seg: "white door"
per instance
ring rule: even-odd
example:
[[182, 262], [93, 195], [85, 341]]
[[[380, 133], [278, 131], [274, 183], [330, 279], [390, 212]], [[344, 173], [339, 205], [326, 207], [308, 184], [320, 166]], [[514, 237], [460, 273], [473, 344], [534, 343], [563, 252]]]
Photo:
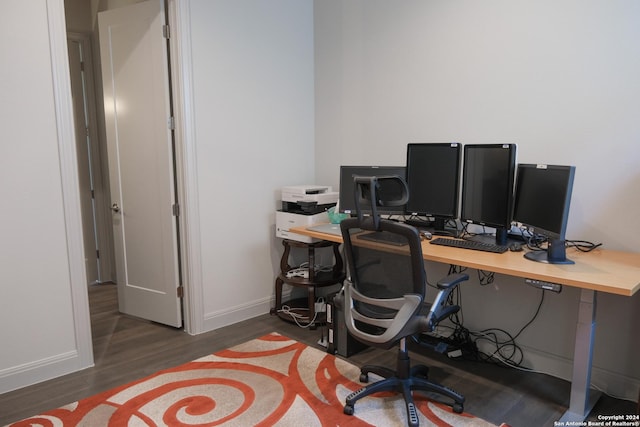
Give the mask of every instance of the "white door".
[[178, 296], [179, 286], [176, 210], [172, 140], [167, 45], [163, 33], [165, 14], [163, 0], [149, 0], [138, 4], [99, 13], [99, 28], [107, 139], [119, 306], [121, 312], [176, 327], [182, 327], [181, 300]]

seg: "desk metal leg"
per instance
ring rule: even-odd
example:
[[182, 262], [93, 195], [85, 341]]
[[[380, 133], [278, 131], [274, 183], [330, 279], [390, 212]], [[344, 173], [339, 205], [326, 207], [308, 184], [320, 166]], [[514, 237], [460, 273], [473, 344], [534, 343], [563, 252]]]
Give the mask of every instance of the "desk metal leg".
[[570, 400], [570, 407], [559, 421], [582, 421], [586, 419], [599, 397], [602, 393], [590, 390], [592, 361], [596, 323], [596, 301], [597, 293], [592, 290], [582, 289], [581, 293], [575, 342]]

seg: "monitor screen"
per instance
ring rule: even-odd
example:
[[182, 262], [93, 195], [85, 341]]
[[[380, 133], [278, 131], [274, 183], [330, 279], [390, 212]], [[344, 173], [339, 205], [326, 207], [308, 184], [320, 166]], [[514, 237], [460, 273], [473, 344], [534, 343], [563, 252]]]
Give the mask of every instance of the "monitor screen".
[[498, 244], [506, 244], [506, 232], [510, 229], [512, 217], [513, 194], [516, 163], [516, 144], [477, 144], [477, 145], [464, 145], [461, 220], [465, 222], [489, 226], [496, 228], [496, 240]]
[[446, 228], [447, 220], [458, 218], [458, 208], [460, 177], [461, 143], [409, 143], [407, 147], [407, 183], [409, 190], [409, 198], [406, 209], [407, 213], [416, 216], [428, 217], [431, 221], [414, 221], [414, 224], [429, 229], [437, 234], [448, 234]]
[[[356, 213], [355, 193], [354, 176], [398, 176], [406, 181], [406, 168], [403, 166], [341, 166], [340, 171], [339, 212], [355, 215]], [[401, 184], [395, 180], [388, 180], [380, 182], [379, 195], [381, 200], [389, 201], [394, 200], [400, 200], [403, 195], [403, 189]], [[385, 215], [402, 215], [405, 211], [405, 206], [387, 207], [378, 208], [378, 213]], [[362, 212], [370, 212], [370, 209], [366, 209]]]
[[[533, 233], [541, 235], [548, 238], [548, 251], [540, 253], [528, 253], [526, 257], [537, 261], [555, 263], [562, 261], [566, 261], [564, 243], [575, 171], [575, 167], [571, 166], [527, 164], [518, 164], [513, 215], [513, 221], [520, 223]], [[551, 253], [552, 247], [555, 252]]]
[[455, 143], [410, 143], [407, 147], [407, 183], [409, 190], [409, 200], [406, 207], [407, 213], [432, 217], [457, 218], [458, 206], [461, 144]]

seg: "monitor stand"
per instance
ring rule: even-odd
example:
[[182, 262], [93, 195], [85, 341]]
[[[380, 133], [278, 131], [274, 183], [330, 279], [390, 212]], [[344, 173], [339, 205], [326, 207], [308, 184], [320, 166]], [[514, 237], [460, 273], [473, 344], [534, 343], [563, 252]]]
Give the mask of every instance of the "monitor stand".
[[496, 228], [495, 241], [496, 244], [502, 246], [506, 246], [508, 243], [508, 231], [506, 228], [500, 227], [501, 228]]
[[449, 220], [442, 217], [435, 216], [433, 223], [433, 229], [429, 231], [431, 231], [433, 235], [446, 236], [453, 236], [453, 237], [457, 236], [457, 230], [445, 227], [448, 221]]
[[422, 230], [430, 232], [433, 236], [449, 236], [453, 237], [457, 236], [457, 230], [452, 228], [446, 228], [447, 219], [440, 217], [435, 217], [433, 221], [425, 220], [414, 219], [410, 219], [405, 221], [406, 224], [411, 225]]
[[474, 235], [468, 240], [489, 244], [494, 244], [500, 246], [508, 246], [509, 242], [507, 238], [508, 234], [506, 228], [496, 228], [495, 236], [491, 234], [482, 234]]
[[523, 256], [526, 258], [533, 261], [551, 264], [575, 264], [575, 262], [566, 258], [566, 252], [565, 241], [562, 239], [549, 239], [547, 249], [546, 251], [534, 251], [528, 252]]

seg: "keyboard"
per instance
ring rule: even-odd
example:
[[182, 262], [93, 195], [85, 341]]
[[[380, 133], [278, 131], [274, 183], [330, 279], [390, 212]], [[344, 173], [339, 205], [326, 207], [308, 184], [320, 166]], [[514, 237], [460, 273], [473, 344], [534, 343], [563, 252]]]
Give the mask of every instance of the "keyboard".
[[431, 244], [466, 249], [482, 251], [496, 253], [503, 253], [508, 251], [508, 246], [503, 246], [495, 244], [489, 243], [478, 242], [469, 240], [453, 239], [441, 238], [437, 238], [430, 241]]
[[404, 236], [392, 233], [382, 231], [375, 232], [359, 235], [358, 238], [360, 239], [389, 244], [397, 246], [402, 246], [407, 245], [407, 240]]

